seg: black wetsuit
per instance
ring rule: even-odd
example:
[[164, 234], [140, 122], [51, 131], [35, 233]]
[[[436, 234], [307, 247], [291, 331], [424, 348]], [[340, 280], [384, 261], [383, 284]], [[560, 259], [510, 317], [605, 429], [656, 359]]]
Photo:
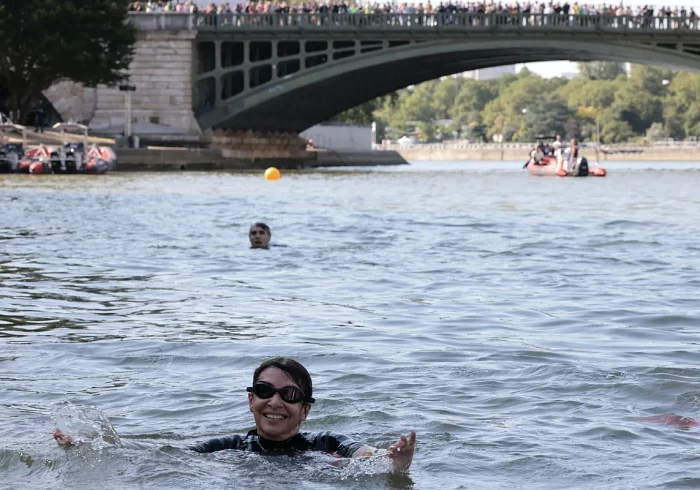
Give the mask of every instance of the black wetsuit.
[[237, 435], [213, 439], [187, 448], [200, 453], [207, 453], [225, 450], [238, 450], [269, 454], [292, 454], [297, 452], [314, 451], [319, 451], [344, 457], [349, 457], [365, 444], [357, 442], [346, 436], [328, 431], [315, 433], [299, 433], [291, 438], [284, 441], [270, 441], [259, 436], [256, 430], [251, 430], [245, 436]]

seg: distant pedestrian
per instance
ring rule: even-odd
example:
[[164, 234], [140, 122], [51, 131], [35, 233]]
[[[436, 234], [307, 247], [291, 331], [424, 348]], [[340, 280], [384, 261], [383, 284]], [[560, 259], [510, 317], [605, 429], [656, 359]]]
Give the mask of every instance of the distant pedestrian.
[[35, 132], [39, 132], [43, 133], [44, 131], [46, 115], [46, 110], [44, 106], [44, 101], [40, 101], [35, 112]]

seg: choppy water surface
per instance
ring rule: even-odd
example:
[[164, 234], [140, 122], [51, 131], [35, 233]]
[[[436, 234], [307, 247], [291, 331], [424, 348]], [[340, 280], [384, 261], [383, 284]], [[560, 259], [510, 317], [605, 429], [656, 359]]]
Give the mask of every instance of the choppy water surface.
[[[278, 183], [264, 182], [261, 173], [116, 174], [96, 177], [0, 176], [0, 488], [194, 488], [215, 485], [252, 488], [503, 488], [548, 489], [691, 488], [700, 486], [700, 427], [681, 428], [646, 422], [642, 417], [667, 412], [700, 416], [700, 163], [607, 163], [610, 175], [603, 179], [530, 178], [516, 163], [417, 163], [409, 167], [285, 174]], [[244, 391], [256, 366], [268, 355], [293, 355], [308, 367], [314, 379], [316, 403], [305, 429], [337, 431], [381, 447], [414, 427], [420, 440], [410, 477], [385, 475], [383, 459], [334, 467], [321, 455], [299, 459], [240, 454], [199, 455], [180, 449], [191, 442], [250, 429], [252, 422]], [[55, 416], [68, 404], [96, 406], [108, 416], [125, 447], [101, 444], [64, 451], [50, 438]], [[272, 226], [274, 249], [249, 250], [246, 229], [258, 219]]]

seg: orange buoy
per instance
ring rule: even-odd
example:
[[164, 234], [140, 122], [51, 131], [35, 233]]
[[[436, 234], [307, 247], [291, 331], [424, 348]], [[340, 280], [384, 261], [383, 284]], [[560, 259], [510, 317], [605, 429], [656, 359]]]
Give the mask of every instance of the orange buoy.
[[279, 170], [278, 169], [274, 167], [270, 167], [265, 171], [264, 176], [265, 180], [271, 181], [275, 181], [280, 179], [281, 175]]

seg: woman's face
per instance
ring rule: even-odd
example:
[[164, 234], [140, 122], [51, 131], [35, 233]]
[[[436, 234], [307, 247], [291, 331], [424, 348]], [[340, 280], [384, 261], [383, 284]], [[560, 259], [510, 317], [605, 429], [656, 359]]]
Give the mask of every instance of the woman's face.
[[[267, 399], [262, 399], [249, 392], [249, 403], [250, 409], [254, 416], [258, 434], [266, 439], [274, 441], [282, 441], [290, 438], [298, 433], [301, 422], [305, 420], [310, 409], [310, 405], [301, 403], [290, 404], [283, 401], [278, 393]], [[298, 386], [287, 373], [275, 367], [269, 367], [261, 372], [257, 381], [266, 382], [277, 388], [288, 386]]]

